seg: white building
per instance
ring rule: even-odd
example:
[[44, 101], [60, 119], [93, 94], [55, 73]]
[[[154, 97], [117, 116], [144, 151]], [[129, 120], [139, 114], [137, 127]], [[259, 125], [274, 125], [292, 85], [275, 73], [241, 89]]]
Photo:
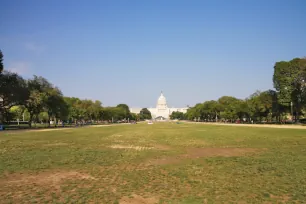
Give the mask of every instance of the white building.
[[[149, 108], [147, 109], [151, 112], [152, 118], [152, 119], [161, 120], [166, 120], [170, 118], [171, 113], [177, 111], [181, 112], [186, 113], [188, 109], [188, 107], [182, 108], [170, 108], [167, 106], [167, 102], [162, 92], [157, 101], [157, 103], [156, 108]], [[133, 113], [139, 114], [142, 108], [130, 108], [130, 111]]]

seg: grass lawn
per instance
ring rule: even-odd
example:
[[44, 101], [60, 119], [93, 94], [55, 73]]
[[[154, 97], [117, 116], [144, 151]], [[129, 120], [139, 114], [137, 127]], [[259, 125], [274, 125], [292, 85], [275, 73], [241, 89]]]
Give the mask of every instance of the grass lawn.
[[306, 201], [306, 130], [220, 126], [184, 123], [180, 124], [161, 123], [151, 125], [143, 124], [77, 128], [54, 131], [13, 131], [0, 133], [0, 203], [148, 203], [283, 203], [300, 203]]

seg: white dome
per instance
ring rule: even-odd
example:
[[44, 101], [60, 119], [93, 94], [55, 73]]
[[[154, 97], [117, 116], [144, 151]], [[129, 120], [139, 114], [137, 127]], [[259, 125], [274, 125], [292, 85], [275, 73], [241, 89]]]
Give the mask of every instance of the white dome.
[[164, 104], [166, 102], [166, 98], [164, 96], [162, 92], [159, 98], [158, 97], [158, 102], [160, 102]]
[[162, 92], [161, 93], [161, 94], [158, 99], [157, 103], [157, 107], [160, 108], [166, 108], [167, 106], [166, 98], [164, 96]]

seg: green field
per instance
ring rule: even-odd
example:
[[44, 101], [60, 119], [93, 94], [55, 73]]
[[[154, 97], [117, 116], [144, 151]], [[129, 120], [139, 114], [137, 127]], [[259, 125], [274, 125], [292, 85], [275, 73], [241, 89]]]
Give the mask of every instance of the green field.
[[54, 131], [13, 131], [0, 133], [0, 203], [149, 203], [283, 203], [300, 203], [306, 201], [306, 130], [220, 126], [184, 123], [180, 124], [161, 123], [152, 125], [143, 124], [77, 128]]

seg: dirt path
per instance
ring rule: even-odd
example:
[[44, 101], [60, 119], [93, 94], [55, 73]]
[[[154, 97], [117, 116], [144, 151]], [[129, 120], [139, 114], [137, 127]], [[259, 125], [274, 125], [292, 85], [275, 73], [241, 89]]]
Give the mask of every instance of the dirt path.
[[226, 126], [232, 126], [249, 127], [253, 127], [270, 128], [275, 128], [292, 129], [306, 129], [306, 126], [296, 125], [282, 125], [264, 124], [237, 124], [219, 123], [212, 123], [206, 122], [208, 123], [198, 122], [189, 122], [189, 123], [205, 125], [209, 125]]

